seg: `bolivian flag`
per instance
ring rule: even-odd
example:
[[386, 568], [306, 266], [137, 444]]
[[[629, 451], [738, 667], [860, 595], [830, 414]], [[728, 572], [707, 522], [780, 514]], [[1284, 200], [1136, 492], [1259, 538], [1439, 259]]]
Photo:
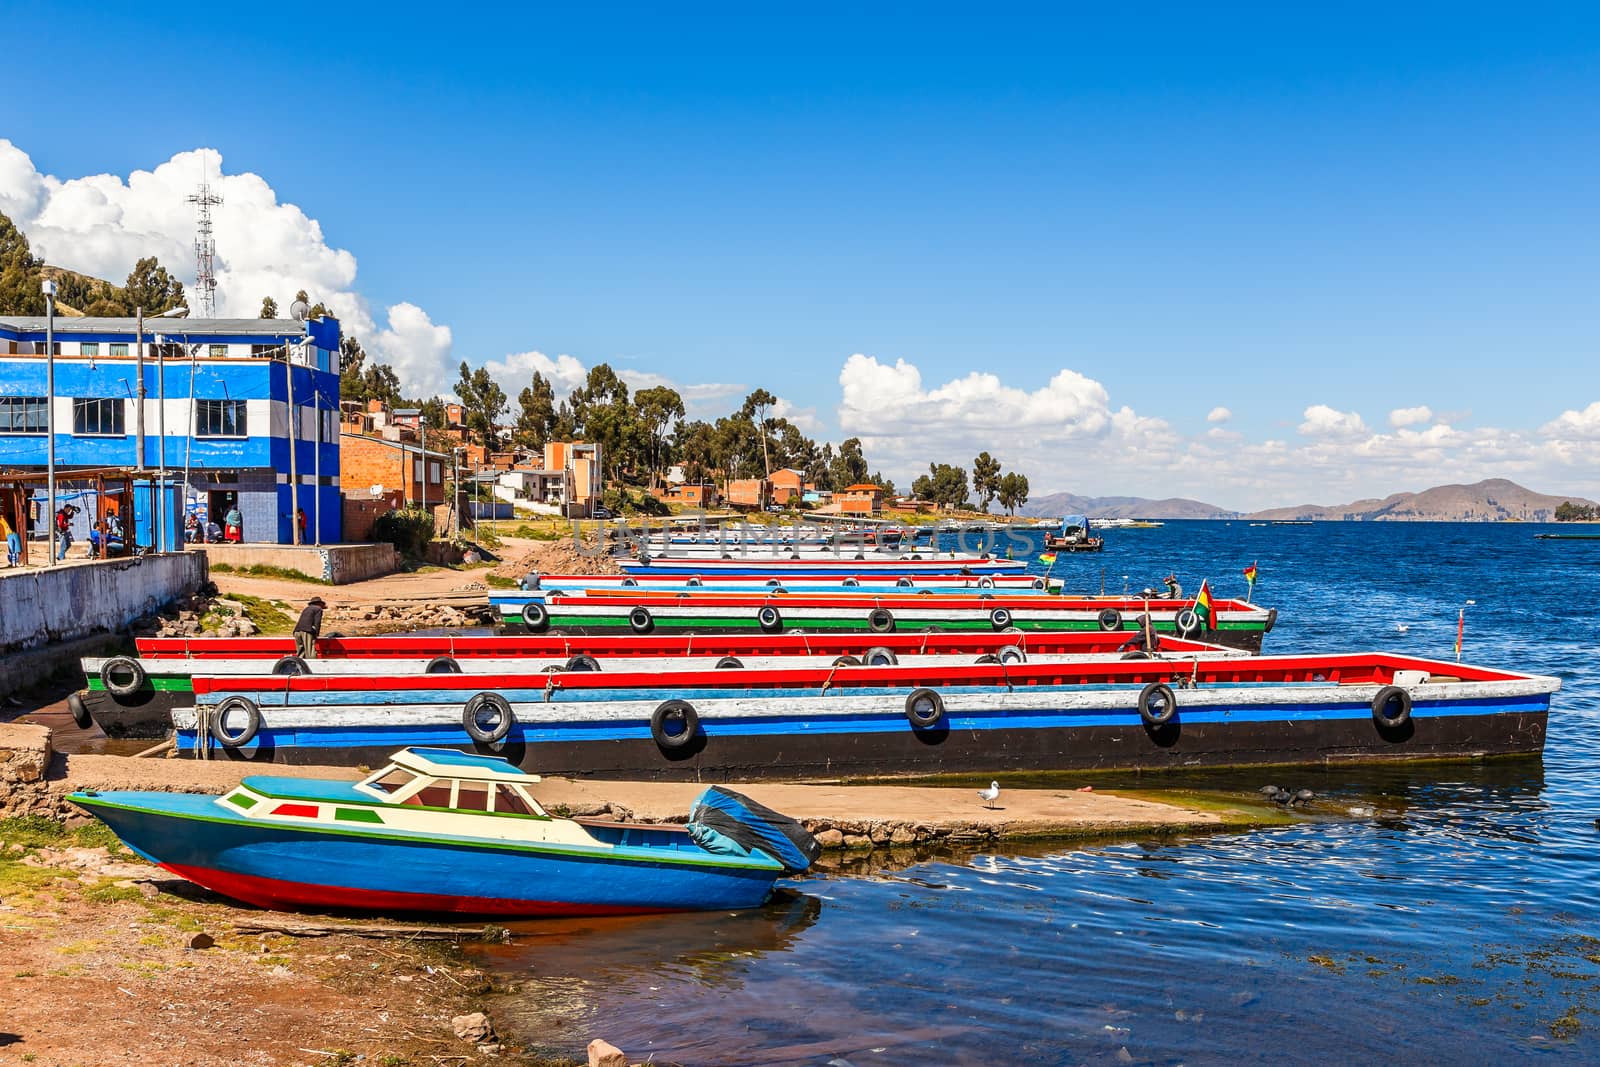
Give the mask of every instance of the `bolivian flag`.
[[1056, 553], [1042, 553], [1038, 557], [1039, 562], [1050, 564], [1056, 561]]
[[1193, 610], [1202, 624], [1202, 628], [1206, 630], [1215, 630], [1215, 621], [1212, 597], [1209, 588], [1208, 580], [1203, 580], [1195, 601]]
[[1243, 575], [1252, 586], [1256, 580], [1258, 571], [1256, 563], [1253, 562], [1243, 570]]

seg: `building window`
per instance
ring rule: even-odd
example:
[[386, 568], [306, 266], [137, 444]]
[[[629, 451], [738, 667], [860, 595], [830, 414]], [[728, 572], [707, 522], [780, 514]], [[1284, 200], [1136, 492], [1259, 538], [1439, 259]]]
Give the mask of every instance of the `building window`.
[[242, 400], [203, 400], [196, 401], [196, 437], [247, 437], [246, 402]]
[[441, 481], [441, 465], [437, 462], [432, 462], [429, 466], [429, 482], [436, 483]]
[[337, 440], [339, 431], [338, 412], [330, 411], [320, 412], [320, 431], [319, 442], [325, 444], [334, 444]]
[[211, 344], [209, 347], [209, 356], [212, 358], [225, 358], [228, 354], [228, 345], [224, 344]]
[[80, 344], [80, 355], [87, 356], [91, 357], [100, 355], [98, 343], [85, 342]]
[[42, 397], [0, 397], [0, 433], [13, 434], [44, 434], [47, 429], [46, 399]]
[[120, 436], [125, 433], [124, 424], [125, 408], [124, 401], [119, 398], [74, 398], [73, 403], [73, 433], [77, 435], [97, 435]]
[[110, 343], [108, 346], [110, 357], [127, 357], [129, 354], [129, 345], [126, 343]]

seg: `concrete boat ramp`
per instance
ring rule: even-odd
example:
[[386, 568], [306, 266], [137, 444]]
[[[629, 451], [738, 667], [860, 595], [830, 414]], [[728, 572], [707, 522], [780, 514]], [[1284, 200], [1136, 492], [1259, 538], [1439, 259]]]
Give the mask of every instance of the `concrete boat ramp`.
[[[973, 788], [908, 784], [845, 785], [836, 782], [736, 784], [732, 786], [759, 802], [802, 821], [830, 849], [897, 845], [979, 843], [1009, 838], [1060, 838], [1205, 830], [1251, 822], [1257, 813], [1242, 803], [1238, 812], [1071, 789], [1003, 789], [991, 809]], [[253, 766], [235, 762], [56, 753], [48, 726], [0, 723], [0, 816], [35, 814], [64, 818], [78, 813], [64, 798], [71, 791], [132, 789], [187, 792], [222, 792], [247, 775], [282, 773], [282, 768]], [[691, 802], [704, 787], [695, 783], [577, 780], [546, 777], [534, 792], [552, 812], [644, 823], [685, 821]], [[346, 767], [296, 767], [294, 776], [349, 780], [362, 776], [358, 769]]]

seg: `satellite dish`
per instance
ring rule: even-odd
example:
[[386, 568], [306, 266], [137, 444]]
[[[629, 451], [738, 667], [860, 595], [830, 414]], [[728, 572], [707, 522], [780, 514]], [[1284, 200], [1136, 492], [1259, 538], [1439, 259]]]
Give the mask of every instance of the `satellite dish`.
[[382, 496], [385, 488], [380, 484], [374, 484], [369, 487], [369, 494], [375, 498]]
[[308, 304], [305, 301], [296, 299], [290, 306], [290, 313], [291, 317], [298, 321], [304, 321], [310, 309]]

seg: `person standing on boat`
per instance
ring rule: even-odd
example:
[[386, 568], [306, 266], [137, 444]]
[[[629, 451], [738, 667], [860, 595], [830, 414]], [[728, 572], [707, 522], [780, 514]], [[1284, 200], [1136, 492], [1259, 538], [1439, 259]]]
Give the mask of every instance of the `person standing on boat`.
[[1183, 595], [1183, 591], [1181, 586], [1177, 581], [1174, 574], [1170, 574], [1162, 580], [1167, 590], [1167, 599], [1182, 599]]
[[296, 645], [296, 654], [302, 659], [315, 658], [315, 642], [320, 633], [322, 618], [326, 604], [320, 597], [313, 597], [299, 617], [293, 632]]

